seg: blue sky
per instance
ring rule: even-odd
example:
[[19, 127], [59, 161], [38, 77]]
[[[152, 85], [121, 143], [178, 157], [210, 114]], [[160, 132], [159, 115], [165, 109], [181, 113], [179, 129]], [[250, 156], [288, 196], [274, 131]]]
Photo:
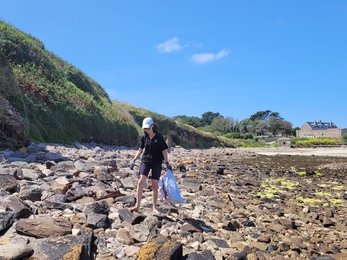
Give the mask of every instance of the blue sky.
[[265, 0], [175, 1], [128, 1], [112, 0], [107, 1], [27, 0], [0, 0], [0, 19], [41, 40], [47, 49], [81, 70], [100, 84], [113, 100], [121, 101], [171, 117], [181, 115], [201, 117], [203, 113], [211, 111], [240, 121], [259, 111], [269, 110], [279, 113], [286, 120], [300, 127], [307, 121], [321, 120], [325, 122], [333, 121], [338, 127], [347, 127], [346, 107], [347, 85], [347, 1], [294, 0], [286, 1]]

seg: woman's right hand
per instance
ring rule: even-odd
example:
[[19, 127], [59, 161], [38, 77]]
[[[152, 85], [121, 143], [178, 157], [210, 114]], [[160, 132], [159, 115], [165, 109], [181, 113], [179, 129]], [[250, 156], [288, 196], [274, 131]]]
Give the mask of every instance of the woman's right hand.
[[131, 160], [129, 164], [130, 169], [133, 170], [133, 169], [135, 165], [135, 160]]

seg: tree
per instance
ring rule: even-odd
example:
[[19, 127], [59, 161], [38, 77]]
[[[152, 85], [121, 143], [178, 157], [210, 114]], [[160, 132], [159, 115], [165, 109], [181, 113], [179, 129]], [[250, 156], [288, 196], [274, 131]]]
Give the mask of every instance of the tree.
[[281, 126], [282, 133], [283, 135], [290, 136], [292, 133], [292, 123], [288, 121], [284, 120], [282, 122], [282, 128]]
[[283, 135], [291, 135], [292, 131], [292, 123], [289, 122], [284, 120], [283, 118], [277, 119], [273, 116], [271, 116], [269, 120], [270, 130], [271, 131], [273, 135], [278, 135], [276, 134], [280, 133]]
[[224, 134], [228, 133], [233, 131], [234, 126], [234, 122], [233, 118], [229, 117], [225, 118], [223, 116], [219, 116], [214, 118], [211, 124], [211, 130], [215, 132], [220, 132]]
[[201, 121], [203, 125], [211, 125], [212, 122], [214, 118], [219, 117], [217, 116], [222, 116], [217, 112], [218, 113], [214, 113], [210, 111], [203, 113], [202, 116]]
[[259, 120], [267, 120], [271, 112], [270, 110], [265, 110], [267, 111], [259, 111], [252, 115], [251, 115], [249, 119], [252, 121]]
[[280, 124], [279, 120], [277, 120], [275, 116], [271, 116], [269, 119], [269, 129], [272, 134], [272, 135], [276, 135], [278, 131], [280, 128]]
[[255, 132], [256, 124], [257, 122], [250, 119], [251, 118], [247, 118], [241, 121], [240, 120], [239, 127], [239, 132], [242, 133], [250, 133], [254, 134]]
[[259, 120], [257, 123], [255, 128], [257, 136], [258, 135], [264, 135], [269, 127], [269, 124], [267, 120]]
[[296, 127], [292, 129], [292, 135], [296, 137], [296, 130], [300, 130], [300, 127]]
[[284, 118], [280, 117], [280, 114], [277, 112], [271, 112], [273, 113], [269, 114], [269, 120], [272, 116], [275, 120], [279, 120]]

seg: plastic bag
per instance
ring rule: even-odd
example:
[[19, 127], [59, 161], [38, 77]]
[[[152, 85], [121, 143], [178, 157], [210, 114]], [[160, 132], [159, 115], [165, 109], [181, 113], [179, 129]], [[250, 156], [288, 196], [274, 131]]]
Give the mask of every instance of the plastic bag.
[[163, 201], [168, 201], [174, 203], [184, 203], [184, 199], [181, 196], [180, 191], [177, 184], [172, 172], [168, 170], [165, 175], [161, 176], [159, 180], [159, 192], [161, 193]]

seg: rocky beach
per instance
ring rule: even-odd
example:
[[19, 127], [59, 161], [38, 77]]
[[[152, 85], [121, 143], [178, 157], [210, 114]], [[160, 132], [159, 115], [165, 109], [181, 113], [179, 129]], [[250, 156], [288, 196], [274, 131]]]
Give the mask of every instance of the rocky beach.
[[168, 157], [185, 204], [175, 204], [160, 200], [159, 204], [160, 215], [154, 215], [151, 210], [151, 183], [149, 179], [143, 195], [140, 212], [130, 212], [128, 208], [134, 205], [139, 161], [137, 161], [133, 171], [127, 166], [137, 147], [116, 147], [90, 143], [67, 146], [55, 144], [32, 144], [17, 151], [5, 150], [0, 152], [0, 259], [42, 259], [91, 259], [100, 260], [123, 259], [128, 260], [143, 259], [200, 259], [239, 259], [258, 260], [303, 259], [330, 260], [347, 259], [347, 195], [346, 191], [347, 151], [346, 147], [306, 149], [276, 148], [238, 148], [186, 149], [176, 146]]

